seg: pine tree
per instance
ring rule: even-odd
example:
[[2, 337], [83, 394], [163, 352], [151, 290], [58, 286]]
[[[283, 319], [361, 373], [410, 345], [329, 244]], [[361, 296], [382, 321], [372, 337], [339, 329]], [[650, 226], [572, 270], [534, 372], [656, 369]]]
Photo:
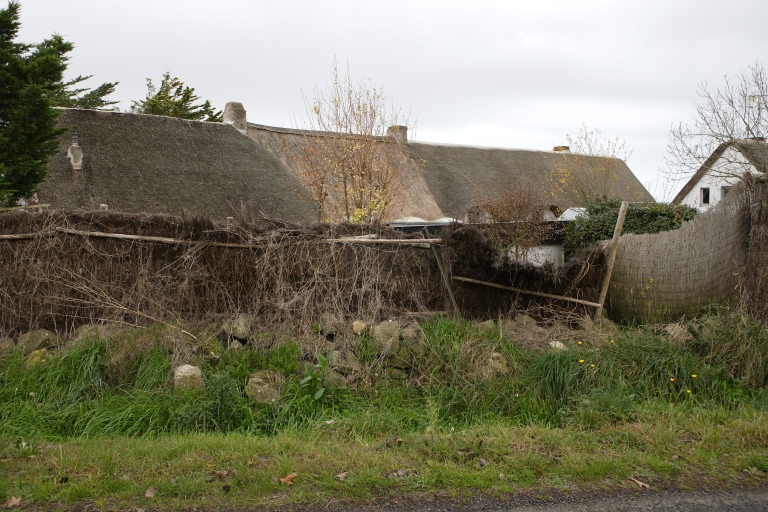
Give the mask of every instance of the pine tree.
[[104, 83], [97, 87], [92, 89], [83, 87], [73, 88], [75, 86], [91, 78], [92, 74], [87, 76], [80, 76], [64, 83], [60, 83], [57, 89], [51, 98], [53, 106], [69, 108], [86, 109], [98, 109], [113, 110], [114, 107], [108, 109], [118, 101], [108, 100], [104, 98], [113, 93], [118, 83]]
[[200, 98], [194, 94], [194, 88], [188, 87], [179, 79], [166, 72], [163, 76], [159, 89], [155, 87], [151, 79], [147, 78], [147, 86], [148, 90], [146, 98], [140, 101], [134, 101], [131, 110], [135, 113], [158, 115], [193, 120], [200, 120], [212, 122], [222, 122], [222, 111], [216, 111], [207, 100], [202, 104], [195, 104]]
[[36, 45], [29, 45], [15, 42], [20, 25], [19, 17], [20, 7], [18, 3], [11, 1], [6, 9], [0, 10], [0, 100], [0, 204], [11, 204], [18, 199], [31, 196], [38, 185], [46, 176], [48, 159], [58, 149], [58, 136], [63, 132], [56, 126], [58, 114], [52, 107], [51, 97], [61, 83], [66, 64], [65, 54], [74, 47], [59, 36], [53, 36]]

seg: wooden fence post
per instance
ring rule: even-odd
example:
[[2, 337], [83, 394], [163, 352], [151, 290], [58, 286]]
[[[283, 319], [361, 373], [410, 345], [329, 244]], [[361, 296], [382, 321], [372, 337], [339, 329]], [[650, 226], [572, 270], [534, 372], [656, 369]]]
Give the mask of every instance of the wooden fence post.
[[599, 305], [596, 310], [595, 317], [597, 319], [601, 318], [603, 313], [604, 305], [615, 261], [618, 245], [626, 215], [628, 207], [628, 201], [622, 201], [612, 240], [611, 240], [606, 272], [603, 281], [600, 296], [598, 301]]

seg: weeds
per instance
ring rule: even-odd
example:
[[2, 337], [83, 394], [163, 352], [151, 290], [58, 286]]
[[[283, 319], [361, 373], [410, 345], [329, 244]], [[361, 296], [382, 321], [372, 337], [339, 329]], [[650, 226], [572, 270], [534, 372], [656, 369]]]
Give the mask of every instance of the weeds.
[[[478, 331], [472, 324], [439, 318], [423, 324], [428, 354], [418, 360], [406, 382], [390, 381], [372, 370], [362, 385], [341, 385], [327, 356], [320, 355], [316, 361], [304, 361], [304, 372], [300, 372], [302, 350], [293, 339], [267, 350], [226, 351], [216, 364], [203, 362], [204, 390], [180, 395], [171, 393], [170, 376], [174, 358], [186, 349], [175, 344], [173, 356], [168, 345], [144, 338], [137, 356], [117, 358], [125, 363], [117, 366], [115, 354], [126, 353], [125, 333], [116, 338], [86, 337], [47, 361], [27, 367], [19, 352], [0, 364], [0, 416], [3, 434], [58, 438], [120, 435], [152, 437], [169, 433], [214, 432], [252, 432], [275, 436], [282, 431], [313, 429], [321, 419], [336, 422], [355, 435], [385, 435], [389, 432], [440, 432], [495, 421], [517, 426], [566, 424], [591, 430], [602, 425], [635, 421], [643, 405], [655, 401], [677, 404], [712, 404], [729, 409], [749, 401], [760, 411], [768, 401], [764, 389], [752, 390], [742, 382], [754, 383], [766, 331], [734, 313], [717, 321], [702, 319], [696, 340], [688, 344], [671, 344], [649, 330], [626, 329], [617, 335], [613, 343], [579, 343], [570, 339], [567, 350], [522, 348], [495, 329]], [[281, 372], [287, 379], [279, 400], [270, 406], [254, 406], [245, 395], [245, 385], [251, 373], [266, 369]], [[749, 357], [728, 352], [710, 340], [725, 328], [759, 352]], [[497, 375], [483, 371], [491, 353], [502, 353], [509, 368]]]
[[716, 306], [710, 306], [707, 314], [697, 321], [691, 323], [690, 327], [694, 334], [693, 351], [701, 356], [706, 364], [726, 368], [731, 376], [742, 379], [748, 385], [754, 388], [761, 388], [768, 385], [768, 327], [739, 310], [731, 310]]
[[[209, 495], [210, 468], [238, 470], [238, 479], [225, 483], [257, 496], [273, 495], [281, 490], [270, 479], [297, 470], [308, 482], [298, 481], [295, 488], [359, 497], [378, 492], [444, 488], [513, 490], [546, 481], [602, 482], [623, 479], [640, 469], [661, 479], [715, 463], [727, 474], [764, 475], [768, 440], [765, 417], [768, 392], [745, 385], [753, 367], [734, 363], [746, 360], [704, 342], [722, 327], [713, 320], [703, 320], [694, 342], [673, 345], [650, 330], [625, 329], [605, 343], [563, 338], [568, 349], [523, 348], [494, 329], [480, 330], [468, 323], [437, 319], [424, 324], [427, 350], [405, 381], [388, 380], [374, 371], [358, 384], [333, 381], [331, 355], [303, 362], [303, 351], [293, 339], [265, 350], [230, 351], [207, 361], [180, 346], [172, 355], [167, 344], [144, 341], [138, 356], [122, 358], [119, 366], [114, 356], [128, 346], [109, 337], [87, 336], [41, 363], [28, 366], [19, 351], [0, 363], [0, 459], [8, 462], [10, 478], [0, 474], [0, 487], [19, 489], [31, 464], [46, 475], [41, 481], [23, 483], [26, 496], [70, 502], [101, 496], [139, 496], [152, 484], [168, 499]], [[244, 394], [249, 374], [264, 369], [281, 372], [287, 379], [277, 402], [255, 406]], [[173, 394], [170, 377], [178, 353], [201, 361], [204, 378], [203, 390]], [[508, 369], [493, 375], [482, 371], [489, 353], [503, 353]], [[735, 316], [716, 320], [747, 330], [735, 336], [763, 336], [763, 331]], [[51, 440], [67, 446], [75, 453], [50, 454]], [[147, 473], [135, 482], [114, 477], [121, 472]], [[332, 477], [344, 471], [351, 476], [343, 484]], [[112, 449], [112, 443], [124, 447], [119, 454]], [[73, 484], [60, 484], [66, 476]]]

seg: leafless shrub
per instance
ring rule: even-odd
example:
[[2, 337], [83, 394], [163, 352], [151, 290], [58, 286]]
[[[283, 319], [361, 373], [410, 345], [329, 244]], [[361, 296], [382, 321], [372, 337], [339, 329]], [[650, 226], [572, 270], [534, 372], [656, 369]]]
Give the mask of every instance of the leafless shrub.
[[[5, 219], [5, 231], [34, 233], [34, 237], [22, 240], [3, 240], [0, 244], [0, 333], [8, 334], [36, 327], [46, 327], [62, 331], [72, 330], [79, 325], [107, 319], [134, 325], [162, 322], [175, 326], [191, 321], [215, 321], [241, 312], [255, 316], [263, 326], [291, 326], [300, 330], [327, 313], [345, 320], [359, 315], [370, 319], [403, 310], [423, 311], [434, 308], [443, 292], [432, 252], [419, 247], [394, 245], [379, 246], [329, 242], [336, 234], [321, 227], [306, 229], [273, 223], [268, 230], [259, 231], [253, 226], [222, 227], [197, 219], [144, 216], [124, 216], [122, 223], [110, 212], [75, 215], [42, 214], [36, 219]], [[108, 231], [113, 234], [172, 237], [178, 244], [87, 236], [73, 231]], [[190, 337], [181, 327], [174, 327]]]
[[540, 188], [527, 181], [521, 181], [519, 185], [513, 189], [504, 189], [475, 198], [475, 204], [471, 210], [470, 222], [485, 223], [483, 230], [503, 255], [509, 254], [513, 259], [524, 260], [532, 247], [540, 245], [548, 233], [548, 227], [543, 221], [548, 206]]

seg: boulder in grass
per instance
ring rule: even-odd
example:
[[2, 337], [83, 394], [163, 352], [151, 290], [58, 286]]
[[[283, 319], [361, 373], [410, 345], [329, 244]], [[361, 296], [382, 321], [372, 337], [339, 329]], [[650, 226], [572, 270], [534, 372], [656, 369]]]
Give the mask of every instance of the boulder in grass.
[[557, 350], [564, 350], [567, 348], [562, 342], [555, 340], [549, 342], [549, 346]]
[[75, 341], [87, 338], [91, 339], [98, 338], [100, 335], [98, 326], [93, 324], [85, 324], [77, 328], [71, 340]]
[[250, 375], [246, 387], [245, 392], [249, 399], [259, 405], [268, 405], [273, 403], [279, 398], [281, 389], [285, 381], [284, 376], [278, 372], [263, 370]]
[[26, 356], [39, 349], [43, 349], [50, 348], [57, 345], [60, 341], [59, 337], [52, 332], [45, 329], [38, 329], [21, 335], [18, 339], [17, 344], [18, 346], [23, 348], [25, 357]]
[[365, 322], [360, 320], [355, 320], [357, 321], [352, 322], [351, 327], [353, 333], [357, 335], [361, 335], [363, 333], [367, 330], [368, 326]]
[[506, 375], [509, 370], [507, 361], [503, 354], [496, 352], [491, 352], [483, 363], [479, 372], [483, 379], [489, 380], [498, 375]]
[[427, 355], [428, 349], [426, 342], [426, 336], [422, 329], [416, 324], [405, 328], [400, 331], [400, 345], [399, 350], [396, 355], [389, 364], [394, 367], [402, 369], [406, 369], [416, 367], [419, 361]]
[[335, 368], [337, 371], [346, 376], [355, 376], [362, 373], [362, 367], [356, 356], [350, 351], [343, 350], [345, 351], [334, 351], [330, 354], [328, 363], [330, 367]]
[[194, 390], [198, 390], [203, 388], [203, 378], [202, 371], [199, 367], [187, 364], [177, 367], [174, 371], [174, 392], [184, 392]]
[[401, 369], [397, 368], [386, 368], [386, 375], [389, 379], [394, 380], [407, 380], [407, 375], [405, 371]]
[[28, 367], [47, 361], [49, 357], [49, 353], [47, 349], [43, 348], [34, 351], [25, 356], [25, 366]]
[[229, 351], [237, 352], [241, 352], [246, 349], [245, 348], [243, 344], [239, 341], [236, 339], [231, 341], [227, 349]]
[[426, 335], [418, 324], [413, 324], [409, 326], [404, 328], [400, 332], [400, 337], [402, 341], [409, 342], [424, 342], [426, 339]]
[[400, 330], [399, 322], [388, 320], [380, 323], [373, 327], [371, 334], [374, 344], [377, 353], [381, 354], [385, 357], [390, 357], [395, 355], [399, 352], [400, 346], [399, 342]]
[[12, 355], [16, 347], [16, 346], [12, 339], [8, 338], [0, 339], [0, 360], [6, 359]]
[[236, 317], [226, 322], [222, 325], [222, 330], [228, 337], [237, 339], [246, 342], [252, 326], [252, 319], [249, 315], [241, 314]]

